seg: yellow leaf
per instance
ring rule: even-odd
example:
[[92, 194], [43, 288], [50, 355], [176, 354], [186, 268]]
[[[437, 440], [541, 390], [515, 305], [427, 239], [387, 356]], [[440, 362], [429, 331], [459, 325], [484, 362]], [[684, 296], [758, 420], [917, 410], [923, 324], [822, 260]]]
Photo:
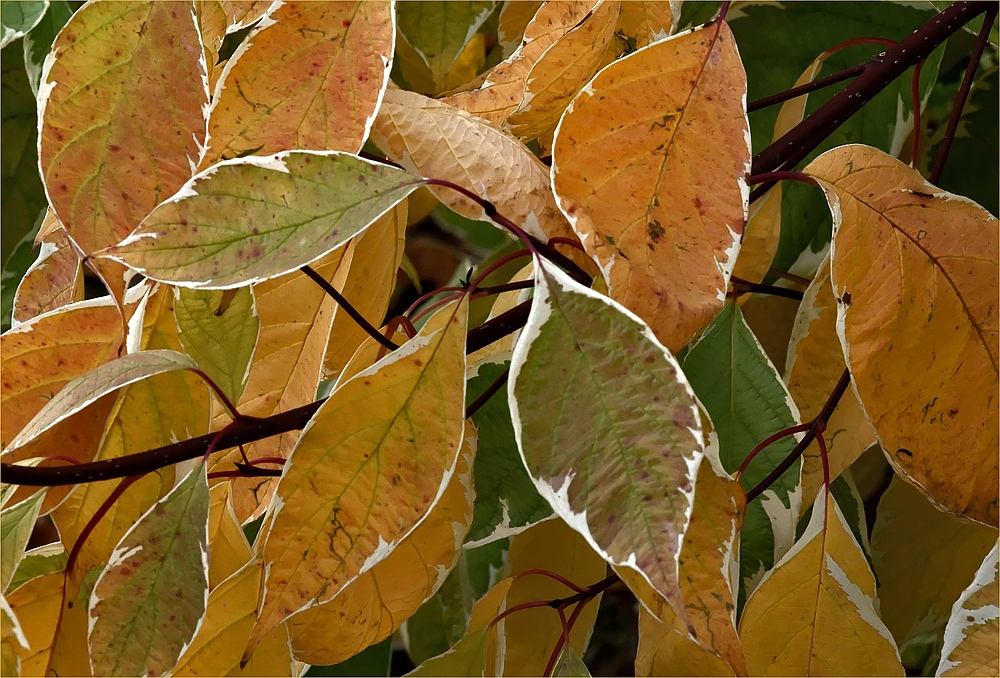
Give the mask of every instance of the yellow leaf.
[[936, 676], [964, 676], [995, 675], [1000, 667], [1000, 660], [997, 650], [1000, 610], [997, 605], [998, 594], [998, 547], [996, 544], [982, 563], [973, 581], [954, 604], [945, 634], [940, 663], [936, 672]]
[[[535, 574], [517, 577], [528, 569], [545, 569], [560, 575], [582, 588], [598, 582], [606, 576], [606, 564], [602, 556], [593, 550], [583, 537], [556, 517], [538, 524], [512, 538], [508, 558], [513, 582], [504, 599], [501, 611], [526, 602], [563, 598], [573, 595], [574, 591], [548, 577]], [[502, 666], [503, 676], [542, 675], [551, 654], [563, 632], [558, 612], [550, 608], [531, 608], [512, 613], [497, 624], [496, 631], [503, 640], [497, 647], [497, 665]], [[570, 646], [581, 655], [586, 648], [597, 616], [599, 598], [589, 602], [580, 615], [570, 633]], [[573, 611], [572, 607], [565, 611], [567, 619]]]
[[[253, 286], [260, 328], [247, 385], [236, 407], [243, 415], [264, 417], [293, 409], [314, 401], [321, 375], [323, 356], [337, 304], [312, 280], [299, 270]], [[234, 508], [239, 522], [244, 523], [259, 516], [266, 506], [276, 484], [274, 477], [232, 479]], [[245, 448], [249, 458], [287, 456], [299, 435], [296, 431], [255, 442]], [[348, 269], [341, 266], [346, 248], [340, 248], [314, 263], [312, 268], [336, 287], [342, 287]], [[213, 457], [209, 471], [232, 470], [234, 461], [242, 461], [240, 451], [236, 449]], [[218, 429], [230, 421], [227, 414], [215, 418], [214, 427]]]
[[246, 564], [252, 558], [252, 551], [233, 509], [230, 487], [229, 483], [220, 483], [210, 489], [210, 499], [208, 533], [209, 555], [209, 586], [211, 591]]
[[[796, 315], [786, 359], [785, 380], [789, 391], [799, 408], [802, 421], [810, 421], [818, 415], [846, 368], [836, 328], [837, 305], [830, 282], [830, 267], [828, 257], [820, 266], [815, 278], [806, 290]], [[853, 389], [848, 388], [830, 417], [824, 436], [828, 452], [830, 480], [834, 479], [875, 442], [875, 433], [868, 421]], [[805, 512], [812, 504], [824, 476], [818, 443], [814, 442], [803, 452], [801, 513]]]
[[631, 1], [623, 2], [617, 23], [616, 32], [622, 33], [635, 41], [637, 48], [641, 48], [672, 35], [676, 30], [680, 17], [680, 2], [675, 1], [665, 2], [661, 0], [649, 1]]
[[607, 66], [581, 90], [561, 119], [553, 143], [552, 183], [560, 206], [605, 277], [611, 297], [639, 315], [670, 350], [677, 351], [721, 310], [746, 217], [746, 175], [750, 159], [749, 133], [745, 109], [746, 78], [731, 31], [724, 22], [716, 22], [653, 44]]
[[[510, 358], [518, 332], [514, 332], [489, 345], [470, 354], [467, 359], [469, 373], [476, 371], [479, 365], [486, 362], [495, 363], [501, 363]], [[531, 290], [511, 290], [497, 295], [490, 311], [488, 319], [492, 319], [508, 311], [530, 298]], [[510, 282], [518, 282], [534, 279], [534, 268], [532, 263], [528, 263], [511, 278]]]
[[[520, 46], [509, 57], [489, 71], [481, 88], [447, 97], [445, 102], [485, 120], [497, 127], [518, 107], [525, 89], [527, 77], [532, 67], [546, 50], [558, 39], [579, 24], [596, 5], [595, 0], [544, 3], [524, 29]], [[506, 3], [508, 4], [525, 4], [524, 13], [533, 3]], [[512, 24], [519, 24], [521, 19], [512, 20]]]
[[64, 577], [60, 571], [30, 580], [8, 595], [7, 600], [20, 621], [30, 650], [21, 657], [21, 675], [44, 675], [52, 645], [62, 601]]
[[195, 5], [196, 16], [204, 54], [204, 61], [207, 68], [207, 76], [210, 91], [214, 91], [214, 84], [224, 65], [218, 65], [219, 52], [226, 34], [226, 30], [229, 20], [222, 2], [218, 0], [196, 0]]
[[539, 136], [555, 127], [561, 114], [574, 96], [593, 76], [601, 65], [603, 55], [613, 38], [620, 5], [617, 1], [603, 0], [598, 2], [584, 20], [554, 42], [536, 61], [527, 75], [523, 94], [518, 106], [507, 118], [505, 127], [518, 138], [529, 140]]
[[249, 26], [261, 18], [272, 4], [271, 0], [222, 0], [220, 3], [227, 18], [227, 24], [226, 33], [232, 33]]
[[206, 72], [192, 3], [119, 2], [90, 4], [75, 12], [56, 38], [42, 72], [39, 93], [39, 164], [52, 208], [85, 255], [114, 244], [126, 237], [158, 203], [171, 196], [190, 178], [205, 139], [204, 107], [208, 105], [208, 92], [202, 79]]
[[21, 655], [29, 651], [28, 643], [20, 624], [10, 607], [6, 598], [0, 595], [0, 602], [2, 614], [2, 633], [0, 633], [0, 673], [9, 676], [21, 675]]
[[355, 153], [362, 148], [374, 112], [387, 82], [394, 29], [392, 4], [381, 2], [348, 2], [326, 3], [309, 2], [274, 5], [226, 65], [215, 94], [209, 119], [209, 146], [199, 166], [203, 169], [222, 158], [232, 158], [251, 153], [263, 155], [291, 149], [335, 150]]
[[[375, 222], [361, 235], [352, 240], [344, 256], [349, 265], [341, 293], [356, 310], [375, 327], [380, 325], [386, 313], [392, 293], [396, 285], [397, 273], [404, 251], [408, 203], [404, 201]], [[338, 306], [335, 313], [324, 359], [324, 377], [329, 378], [339, 374], [355, 351], [368, 336], [357, 322]]]
[[439, 497], [455, 468], [464, 426], [465, 344], [468, 297], [439, 311], [424, 325], [417, 337], [338, 388], [311, 419], [290, 456], [272, 502], [273, 512], [262, 553], [269, 564], [259, 616], [246, 653], [248, 657], [267, 633], [292, 614], [334, 598], [348, 584], [383, 559], [424, 519]]
[[[16, 326], [36, 316], [84, 299], [83, 273], [80, 259], [72, 248], [66, 231], [61, 226], [42, 239], [38, 257], [27, 271], [17, 287], [13, 302], [12, 326]], [[55, 218], [50, 208], [46, 217]]]
[[958, 514], [997, 527], [1000, 490], [996, 444], [1000, 431], [1000, 412], [997, 407], [998, 297], [1000, 234], [997, 219], [977, 204], [931, 186], [918, 172], [875, 148], [850, 144], [825, 152], [804, 170], [819, 180], [830, 204], [834, 222], [831, 278], [838, 302], [838, 330], [857, 393], [890, 463], [902, 477], [923, 490], [936, 504]]
[[952, 605], [972, 578], [983, 559], [996, 542], [996, 531], [988, 527], [961, 520], [937, 509], [918, 490], [895, 477], [880, 499], [871, 538], [873, 565], [879, 580], [880, 614], [901, 648], [909, 640], [930, 632], [942, 632], [949, 618]]
[[437, 504], [429, 512], [427, 518], [382, 561], [353, 581], [332, 600], [294, 615], [289, 621], [293, 651], [298, 660], [315, 665], [330, 665], [342, 662], [366, 648], [387, 638], [428, 599], [438, 590], [462, 553], [462, 543], [471, 525], [474, 494], [471, 471], [476, 445], [475, 428], [468, 422], [460, 456], [454, 473]]
[[[544, 240], [554, 236], [576, 238], [568, 223], [558, 209], [549, 184], [548, 170], [524, 145], [473, 116], [449, 105], [411, 92], [388, 90], [385, 96], [372, 130], [372, 140], [392, 159], [420, 175], [452, 181], [490, 200], [501, 214], [524, 228], [528, 233]], [[431, 192], [448, 207], [466, 218], [487, 220], [481, 207], [450, 188], [431, 187]]]
[[843, 675], [904, 675], [895, 644], [874, 608], [875, 582], [874, 577], [837, 504], [824, 488], [820, 490], [809, 524], [801, 538], [765, 577], [745, 605], [739, 627], [750, 675]]
[[524, 1], [520, 2], [504, 2], [498, 17], [498, 41], [501, 46], [503, 57], [507, 58], [519, 47], [527, 26], [539, 9], [544, 3], [539, 1]]
[[643, 606], [639, 608], [639, 640], [635, 664], [635, 676], [732, 676], [736, 675], [728, 664], [720, 657], [691, 638], [684, 626], [671, 610], [665, 610], [668, 622], [660, 621]]

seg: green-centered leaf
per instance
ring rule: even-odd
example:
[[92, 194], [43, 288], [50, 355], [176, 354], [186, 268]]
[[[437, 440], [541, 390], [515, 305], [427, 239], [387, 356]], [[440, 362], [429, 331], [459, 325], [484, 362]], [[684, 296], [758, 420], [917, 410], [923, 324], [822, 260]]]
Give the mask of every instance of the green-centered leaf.
[[442, 654], [424, 661], [415, 669], [405, 675], [409, 677], [432, 676], [481, 676], [485, 675], [486, 656], [489, 645], [489, 628], [485, 626], [463, 636], [454, 646]]
[[997, 406], [998, 367], [1000, 222], [980, 206], [965, 198], [938, 189], [905, 164], [875, 148], [853, 144], [826, 152], [805, 169], [821, 182], [834, 218], [831, 281], [837, 301], [837, 330], [856, 393], [890, 463], [906, 479], [947, 510], [994, 527], [998, 525], [998, 461], [995, 444], [1000, 434], [1000, 413]]
[[455, 468], [464, 430], [465, 348], [468, 303], [464, 300], [435, 313], [415, 338], [339, 387], [315, 414], [290, 454], [273, 500], [271, 521], [262, 552], [269, 565], [258, 620], [244, 656], [248, 657], [267, 633], [293, 614], [332, 599], [352, 581], [384, 559], [421, 523], [438, 500]]
[[205, 463], [201, 460], [170, 493], [154, 505], [122, 538], [91, 593], [89, 638], [92, 666], [96, 675], [160, 675], [171, 669], [185, 647], [190, 643], [205, 613], [208, 597], [208, 533], [209, 491]]
[[183, 369], [197, 369], [197, 364], [186, 355], [170, 350], [150, 350], [129, 354], [100, 366], [67, 384], [51, 399], [11, 442], [7, 449], [21, 447], [40, 435], [48, 429], [106, 395], [122, 387], [161, 373]]
[[23, 45], [25, 67], [32, 92], [37, 95], [41, 77], [44, 60], [49, 51], [56, 36], [72, 15], [74, 10], [66, 0], [54, 0], [40, 21], [24, 38]]
[[678, 351], [721, 310], [747, 215], [748, 190], [745, 179], [750, 160], [750, 141], [745, 114], [746, 77], [732, 33], [723, 21], [656, 42], [606, 66], [579, 92], [561, 118], [553, 140], [551, 180], [561, 210], [566, 214], [589, 254], [599, 264], [611, 297], [639, 315], [670, 350]]
[[180, 331], [178, 336], [186, 352], [234, 403], [238, 401], [247, 384], [251, 362], [258, 337], [260, 323], [256, 312], [253, 294], [248, 286], [231, 291], [212, 291], [175, 288], [174, 314]]
[[208, 147], [199, 167], [204, 168], [218, 160], [253, 154], [265, 155], [292, 149], [334, 150], [355, 153], [361, 150], [390, 74], [394, 28], [391, 2], [293, 2], [272, 6], [266, 16], [229, 59], [216, 88], [209, 119]]
[[0, 631], [0, 671], [3, 675], [14, 676], [20, 675], [21, 665], [20, 655], [27, 652], [30, 648], [20, 623], [4, 596], [0, 596], [0, 615], [2, 615], [2, 631]]
[[[0, 52], [0, 112], [2, 119], [0, 136], [0, 184], [3, 196], [3, 238], [0, 247], [0, 256], [6, 262], [21, 238], [30, 232], [47, 205], [47, 201], [38, 171], [36, 102], [24, 66], [22, 51], [17, 44]], [[0, 3], [3, 8], [17, 3]]]
[[23, 501], [0, 512], [0, 580], [0, 591], [6, 591], [24, 555], [25, 548], [33, 530], [45, 493], [44, 488]]
[[54, 542], [26, 551], [11, 580], [8, 587], [11, 592], [26, 582], [51, 573], [60, 572], [65, 568], [68, 558], [67, 554], [62, 544], [58, 542]]
[[997, 605], [998, 593], [998, 563], [1000, 559], [1000, 545], [995, 545], [983, 561], [972, 582], [955, 603], [946, 629], [941, 658], [935, 676], [993, 675], [1000, 669], [1000, 660], [998, 656], [996, 639], [1000, 628], [1000, 609]]
[[[520, 457], [511, 420], [506, 387], [502, 388], [471, 416], [478, 429], [480, 442], [475, 465], [476, 500], [473, 524], [467, 536], [468, 546], [478, 546], [511, 536], [550, 516], [553, 510], [548, 503], [537, 491]], [[509, 362], [503, 364], [485, 363], [478, 365], [476, 375], [467, 383], [467, 400], [470, 404], [508, 368]]]
[[249, 157], [220, 163], [197, 175], [172, 198], [158, 206], [122, 244], [105, 250], [105, 254], [141, 272], [148, 277], [193, 288], [214, 289], [235, 287], [272, 278], [308, 264], [347, 242], [419, 186], [415, 177], [396, 168], [339, 152], [291, 151], [265, 157]]
[[[398, 38], [407, 42], [429, 73], [434, 90], [423, 93], [432, 95], [462, 84], [472, 77], [461, 77], [468, 74], [453, 74], [453, 68], [469, 42], [477, 33], [498, 3], [494, 1], [447, 1], [399, 2], [396, 6], [399, 33]], [[403, 73], [408, 72], [404, 64]]]
[[22, 37], [36, 26], [43, 18], [49, 5], [48, 0], [24, 0], [17, 2], [8, 2], [0, 4], [0, 25], [2, 25], [2, 38], [0, 38], [0, 47], [5, 47], [16, 39]]
[[678, 551], [692, 511], [694, 476], [704, 454], [701, 418], [692, 392], [674, 357], [656, 340], [648, 327], [625, 307], [571, 280], [553, 265], [543, 262], [535, 266], [535, 294], [529, 318], [513, 354], [509, 386], [510, 408], [519, 451], [537, 489], [559, 515], [612, 565], [634, 569], [684, 617], [678, 582]]
[[9, 594], [7, 600], [15, 614], [25, 622], [22, 628], [30, 650], [21, 655], [21, 675], [30, 676], [41, 676], [45, 673], [62, 601], [64, 578], [61, 571], [34, 578]]
[[53, 209], [86, 255], [120, 241], [160, 202], [173, 194], [191, 177], [205, 138], [204, 106], [208, 105], [208, 92], [203, 78], [206, 70], [192, 3], [117, 2], [87, 4], [74, 14], [56, 38], [42, 74], [39, 90], [40, 168]]
[[739, 627], [750, 675], [844, 675], [904, 675], [895, 644], [875, 609], [875, 579], [838, 505], [824, 487], [819, 492], [808, 527], [797, 543], [767, 575], [748, 600]]
[[[797, 424], [799, 415], [778, 374], [745, 321], [737, 304], [729, 303], [714, 322], [706, 328], [682, 360], [682, 366], [698, 398], [708, 411], [719, 439], [719, 455], [726, 472], [735, 473], [754, 447], [772, 434]], [[739, 600], [741, 604], [763, 576], [793, 544], [799, 511], [799, 485], [800, 465], [798, 461], [763, 493], [759, 500], [749, 504], [741, 533], [740, 562], [741, 579]], [[751, 490], [794, 448], [796, 438], [788, 437], [765, 448], [747, 468], [741, 479], [744, 490]]]

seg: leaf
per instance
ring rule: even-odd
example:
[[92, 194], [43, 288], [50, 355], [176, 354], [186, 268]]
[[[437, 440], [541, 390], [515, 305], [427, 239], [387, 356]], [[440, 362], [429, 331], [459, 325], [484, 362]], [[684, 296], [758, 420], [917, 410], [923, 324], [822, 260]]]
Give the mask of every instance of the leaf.
[[504, 2], [498, 17], [498, 41], [502, 49], [503, 58], [509, 57], [520, 45], [526, 29], [538, 10], [544, 3], [540, 1], [525, 1], [523, 2]]
[[998, 595], [997, 577], [998, 563], [998, 548], [996, 544], [982, 563], [973, 581], [955, 603], [945, 633], [945, 639], [941, 654], [941, 660], [935, 675], [942, 676], [988, 675], [996, 672], [1000, 665], [996, 650], [996, 639], [1000, 614], [996, 603]]
[[577, 676], [589, 678], [591, 675], [588, 668], [579, 653], [572, 649], [572, 647], [567, 647], [562, 651], [553, 671], [553, 676]]
[[475, 631], [471, 631], [445, 653], [427, 660], [413, 670], [405, 675], [414, 677], [429, 676], [484, 676], [485, 656], [489, 641], [489, 627], [483, 627]]
[[8, 449], [17, 448], [31, 441], [62, 420], [83, 409], [103, 396], [124, 386], [168, 371], [198, 368], [192, 359], [181, 353], [167, 350], [149, 350], [126, 355], [99, 366], [69, 383], [56, 393], [38, 413], [10, 443]]
[[[314, 401], [321, 376], [323, 355], [334, 317], [336, 304], [318, 285], [301, 271], [297, 270], [253, 286], [260, 329], [247, 385], [237, 405], [238, 411], [248, 416], [265, 417], [290, 410]], [[232, 479], [234, 509], [241, 524], [258, 516], [266, 506], [277, 483], [276, 477]], [[247, 449], [248, 457], [287, 457], [299, 435], [294, 432], [254, 442]], [[343, 248], [327, 255], [312, 265], [313, 270], [337, 288], [342, 287], [347, 271], [343, 265], [345, 252]], [[232, 462], [243, 460], [240, 451], [236, 449], [216, 456], [209, 470], [233, 469]], [[222, 428], [230, 419], [223, 414], [215, 420], [215, 428]]]
[[[795, 319], [786, 360], [785, 379], [789, 393], [799, 406], [802, 421], [811, 421], [817, 416], [845, 370], [837, 330], [837, 303], [830, 280], [829, 259], [824, 259], [815, 277], [805, 292]], [[875, 442], [875, 433], [868, 421], [853, 389], [847, 389], [829, 419], [824, 437], [826, 443], [830, 478], [834, 479]], [[802, 459], [802, 512], [810, 506], [824, 477], [824, 473], [818, 443], [814, 442], [804, 451]]]
[[[495, 205], [499, 213], [521, 226], [530, 234], [545, 240], [554, 236], [575, 237], [565, 219], [559, 212], [548, 183], [547, 169], [524, 145], [473, 116], [449, 105], [408, 91], [390, 90], [386, 94], [374, 125], [372, 139], [389, 158], [420, 175], [452, 181], [484, 197]], [[449, 208], [469, 219], [488, 220], [481, 207], [450, 188], [430, 187], [431, 192]]]
[[185, 351], [220, 388], [232, 402], [237, 402], [247, 385], [251, 363], [260, 328], [253, 295], [249, 287], [243, 287], [231, 292], [175, 288], [174, 312], [179, 331], [179, 337]]
[[21, 656], [21, 670], [19, 675], [44, 675], [50, 652], [62, 602], [64, 575], [60, 572], [55, 572], [32, 579], [11, 593], [7, 598], [12, 610], [23, 622], [22, 628], [30, 650]]
[[174, 197], [158, 206], [127, 239], [104, 253], [151, 278], [202, 289], [224, 289], [273, 278], [319, 259], [356, 235], [418, 187], [414, 177], [400, 169], [337, 152], [290, 151], [263, 158], [251, 157], [222, 162], [197, 175]]
[[629, 1], [622, 3], [621, 11], [619, 15], [616, 30], [634, 41], [637, 48], [641, 48], [663, 39], [676, 32], [678, 22], [680, 18], [680, 2], [644, 1]]
[[208, 524], [209, 561], [208, 578], [209, 589], [213, 590], [251, 560], [253, 553], [234, 511], [230, 492], [231, 484], [221, 483], [210, 488], [210, 498]]
[[[353, 239], [344, 256], [349, 265], [341, 293], [354, 308], [374, 326], [378, 326], [386, 314], [397, 279], [397, 272], [404, 255], [408, 205], [404, 200], [376, 221], [360, 236]], [[324, 358], [324, 376], [329, 377], [339, 374], [368, 334], [338, 304]]]
[[226, 64], [214, 96], [208, 124], [208, 146], [200, 165], [201, 170], [220, 160], [241, 157], [248, 154], [266, 155], [293, 149], [329, 150], [356, 153], [361, 150], [389, 76], [394, 28], [391, 2], [341, 2], [333, 3], [285, 3], [271, 8]]
[[746, 78], [729, 28], [723, 21], [663, 40], [610, 64], [582, 89], [560, 121], [553, 145], [552, 184], [559, 203], [590, 254], [600, 266], [611, 296], [648, 322], [659, 339], [672, 351], [678, 350], [721, 309], [746, 219], [748, 189], [744, 179], [751, 160], [745, 110]]
[[[799, 412], [736, 304], [730, 303], [713, 323], [708, 326], [682, 359], [682, 366], [699, 400], [709, 413], [719, 440], [719, 457], [724, 470], [734, 474], [756, 445], [771, 435], [799, 423]], [[761, 500], [749, 504], [741, 531], [739, 602], [740, 606], [762, 577], [793, 545], [799, 510], [799, 461], [761, 494]], [[762, 481], [794, 447], [797, 438], [790, 436], [765, 448], [747, 468], [741, 479], [742, 486], [747, 492]]]
[[555, 127], [561, 114], [576, 94], [594, 75], [602, 64], [602, 59], [607, 48], [613, 41], [620, 3], [602, 0], [596, 4], [584, 19], [547, 48], [532, 66], [526, 77], [524, 91], [517, 107], [506, 118], [505, 128], [520, 139], [527, 140], [541, 136]]
[[10, 607], [6, 598], [0, 595], [0, 613], [2, 613], [2, 634], [0, 634], [0, 672], [11, 676], [20, 675], [21, 667], [20, 655], [29, 651], [28, 643], [20, 624]]
[[[559, 518], [542, 522], [513, 537], [508, 555], [510, 574], [514, 579], [503, 600], [501, 610], [508, 610], [522, 603], [541, 600], [553, 600], [573, 595], [574, 591], [547, 577], [535, 574], [523, 575], [530, 570], [548, 570], [582, 587], [596, 583], [605, 577], [607, 568], [603, 556], [593, 550], [585, 538]], [[562, 625], [557, 612], [550, 608], [533, 608], [516, 612], [500, 621], [496, 626], [498, 637], [504, 639], [496, 644], [496, 666], [502, 669], [502, 675], [515, 676], [543, 675], [549, 658], [562, 634]], [[588, 604], [577, 619], [569, 635], [571, 651], [583, 653], [592, 634], [600, 603], [599, 599]]]
[[998, 334], [998, 253], [1000, 241], [997, 219], [973, 202], [937, 189], [906, 165], [873, 148], [853, 144], [824, 154], [805, 169], [822, 184], [835, 219], [831, 279], [838, 301], [838, 330], [855, 389], [892, 466], [907, 480], [924, 491], [938, 506], [994, 527], [998, 525], [998, 478], [995, 448], [1000, 421], [996, 405]]
[[73, 304], [34, 318], [3, 334], [0, 343], [2, 359], [3, 384], [1, 402], [3, 414], [0, 424], [5, 451], [17, 434], [67, 383], [85, 374], [115, 356], [121, 341], [121, 324], [118, 312], [109, 298]]
[[264, 635], [290, 615], [334, 598], [345, 586], [386, 557], [427, 516], [454, 470], [463, 432], [464, 363], [467, 305], [464, 301], [439, 311], [409, 343], [337, 389], [315, 414], [289, 457], [272, 503], [274, 510], [262, 553], [269, 564], [260, 611], [245, 657], [250, 655]]
[[227, 33], [233, 33], [249, 26], [261, 19], [265, 14], [272, 3], [270, 0], [222, 0], [221, 4], [228, 19]]
[[163, 674], [171, 668], [194, 635], [204, 616], [208, 599], [208, 543], [209, 491], [204, 460], [200, 461], [175, 488], [148, 511], [120, 541], [92, 591], [89, 608], [91, 661], [96, 675], [118, 675]]
[[424, 93], [433, 95], [464, 83], [468, 78], [464, 78], [465, 73], [455, 73], [455, 66], [467, 45], [482, 27], [498, 3], [494, 1], [424, 2], [417, 3], [403, 2], [396, 5], [399, 34], [398, 39], [405, 41], [428, 72], [434, 89]]
[[39, 96], [40, 168], [52, 208], [85, 255], [116, 243], [129, 234], [158, 203], [175, 193], [191, 176], [205, 139], [203, 109], [208, 103], [208, 92], [201, 76], [206, 72], [198, 32], [191, 5], [151, 2], [87, 4], [75, 13], [57, 36], [42, 74]]
[[36, 492], [29, 498], [0, 512], [0, 543], [2, 543], [2, 562], [0, 568], [3, 574], [0, 580], [0, 590], [6, 591], [22, 558], [35, 524], [45, 492], [44, 488]]
[[[681, 610], [677, 576], [677, 555], [691, 512], [694, 475], [703, 455], [702, 427], [694, 397], [675, 359], [653, 336], [647, 325], [620, 305], [578, 284], [545, 260], [536, 263], [535, 294], [529, 318], [513, 355], [509, 385], [511, 414], [519, 451], [537, 489], [559, 515], [611, 564], [636, 570], [660, 594]], [[557, 411], [548, 407], [554, 400], [562, 404]], [[627, 390], [608, 385], [628, 384]]]
[[[520, 46], [502, 62], [489, 71], [480, 89], [456, 94], [445, 99], [445, 103], [463, 110], [485, 120], [497, 127], [515, 110], [521, 101], [529, 71], [545, 51], [558, 39], [582, 21], [597, 3], [593, 0], [578, 2], [543, 3], [525, 27], [519, 39]], [[535, 4], [524, 2], [525, 11]]]
[[[16, 326], [41, 314], [70, 304], [84, 300], [84, 278], [80, 259], [73, 250], [65, 230], [60, 228], [42, 240], [37, 259], [28, 269], [17, 288], [13, 302], [12, 325]], [[54, 214], [49, 210], [46, 215], [54, 218]]]
[[68, 558], [66, 551], [60, 542], [54, 542], [25, 551], [24, 557], [14, 573], [8, 588], [9, 591], [15, 591], [22, 585], [34, 579], [53, 573], [61, 573], [65, 568]]
[[462, 542], [470, 524], [475, 496], [472, 488], [471, 467], [475, 457], [476, 437], [474, 429], [467, 423], [461, 451], [455, 471], [439, 499], [427, 516], [388, 556], [352, 582], [330, 601], [294, 615], [288, 622], [295, 658], [313, 665], [340, 664], [364, 649], [390, 637], [442, 584], [462, 553]]
[[750, 675], [904, 675], [896, 647], [874, 608], [875, 579], [837, 504], [823, 488], [817, 498], [808, 527], [796, 544], [767, 575], [747, 601], [739, 627]]
[[673, 624], [666, 624], [660, 621], [644, 607], [640, 606], [639, 613], [639, 642], [635, 664], [635, 676], [734, 676], [733, 670], [722, 658], [703, 646], [689, 635], [686, 628], [673, 615]]
[[49, 5], [48, 0], [40, 0], [38, 1], [25, 1], [13, 3], [6, 3], [0, 11], [0, 23], [2, 23], [2, 39], [0, 39], [0, 47], [5, 47], [15, 40], [22, 37], [36, 26], [42, 19]]
[[880, 499], [871, 538], [874, 567], [879, 583], [880, 614], [886, 626], [892, 633], [903, 653], [908, 642], [929, 633], [940, 639], [951, 612], [951, 606], [971, 580], [983, 559], [996, 542], [996, 530], [961, 520], [939, 510], [920, 492], [896, 477]]
[[57, 34], [73, 14], [74, 10], [66, 0], [53, 0], [39, 23], [26, 34], [23, 43], [24, 60], [29, 84], [33, 93], [37, 96], [44, 61]]
[[[552, 515], [552, 508], [536, 489], [521, 460], [512, 424], [506, 388], [502, 388], [472, 416], [481, 437], [475, 467], [476, 502], [473, 522], [467, 537], [467, 547], [475, 547], [517, 534]], [[510, 366], [508, 362], [501, 365], [489, 363], [479, 365], [474, 376], [467, 382], [467, 401], [469, 405]]]

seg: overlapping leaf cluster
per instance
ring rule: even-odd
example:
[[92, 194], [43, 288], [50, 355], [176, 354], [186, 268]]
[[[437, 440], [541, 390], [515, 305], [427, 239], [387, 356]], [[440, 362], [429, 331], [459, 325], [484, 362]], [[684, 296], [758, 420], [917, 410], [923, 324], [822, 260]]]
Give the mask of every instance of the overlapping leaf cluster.
[[[2, 461], [63, 474], [48, 487], [3, 484], [3, 671], [5, 675], [302, 675], [310, 666], [386, 676], [391, 637], [401, 640], [420, 675], [584, 675], [600, 592], [617, 576], [639, 601], [638, 675], [902, 675], [905, 668], [955, 675], [996, 671], [998, 476], [998, 221], [985, 207], [925, 180], [911, 137], [935, 145], [927, 126], [914, 130], [913, 96], [929, 112], [953, 42], [926, 59], [920, 80], [893, 83], [810, 157], [803, 172], [815, 187], [774, 188], [750, 204], [751, 155], [795, 127], [826, 95], [789, 100], [775, 111], [747, 115], [747, 98], [811, 81], [827, 61], [849, 57], [830, 48], [878, 25], [897, 40], [934, 16], [934, 8], [837, 4], [732, 7], [727, 21], [677, 2], [90, 2], [79, 8], [48, 1], [3, 4], [5, 295], [10, 286], [11, 328], [2, 335]], [[428, 201], [452, 217], [514, 227], [532, 253], [513, 267], [508, 240], [476, 266], [500, 294], [476, 292], [470, 278], [375, 341], [356, 320], [382, 326], [406, 255], [407, 227], [426, 216]], [[802, 459], [750, 497], [820, 412], [846, 368], [851, 385]], [[790, 33], [777, 66], [758, 29], [775, 21], [830, 31]], [[733, 284], [774, 284], [776, 271], [789, 295], [738, 297]], [[56, 526], [58, 542], [27, 549], [40, 516]], [[157, 456], [207, 433], [208, 447], [158, 464]], [[529, 307], [520, 322], [474, 346], [472, 340]], [[798, 432], [746, 458], [767, 437], [798, 426]], [[267, 431], [304, 412], [301, 424]], [[976, 84], [988, 92], [995, 65]], [[28, 233], [8, 259], [8, 240]]]

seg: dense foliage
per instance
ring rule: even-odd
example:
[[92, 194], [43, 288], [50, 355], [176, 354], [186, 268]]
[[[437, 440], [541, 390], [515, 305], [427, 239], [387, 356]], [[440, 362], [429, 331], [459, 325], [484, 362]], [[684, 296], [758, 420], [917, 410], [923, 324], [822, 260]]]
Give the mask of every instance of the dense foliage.
[[585, 1], [305, 2], [215, 0], [80, 2], [3, 2], [3, 55], [2, 644], [3, 675], [390, 675], [586, 675], [626, 670], [645, 675], [992, 675], [998, 671], [998, 213], [997, 6], [992, 3], [713, 3]]

